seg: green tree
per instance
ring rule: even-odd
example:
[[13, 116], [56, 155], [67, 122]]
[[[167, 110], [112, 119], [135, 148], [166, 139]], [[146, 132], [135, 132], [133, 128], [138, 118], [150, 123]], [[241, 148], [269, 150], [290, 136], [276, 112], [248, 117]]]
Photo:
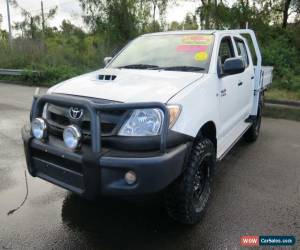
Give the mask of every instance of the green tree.
[[170, 25], [169, 26], [168, 30], [172, 31], [181, 30], [183, 29], [182, 23], [180, 23], [176, 21], [172, 21]]
[[185, 17], [185, 19], [182, 25], [185, 30], [194, 30], [198, 29], [197, 19], [196, 16], [191, 14], [192, 13], [187, 13]]
[[281, 17], [280, 19], [282, 20], [282, 28], [286, 29], [288, 24], [288, 20], [289, 18], [292, 14], [297, 15], [299, 16], [300, 12], [300, 0], [279, 0], [271, 2], [271, 4], [275, 11], [277, 11]]
[[90, 28], [93, 32], [100, 33], [104, 35], [108, 44], [115, 44], [119, 45], [131, 39], [137, 35], [140, 27], [141, 20], [139, 19], [143, 16], [140, 12], [140, 10], [137, 2], [133, 0], [113, 0], [109, 1], [103, 0], [79, 0], [82, 8], [85, 12], [84, 19], [85, 22]]
[[93, 32], [104, 33], [108, 43], [121, 44], [141, 33], [148, 32], [158, 31], [162, 30], [165, 25], [165, 16], [167, 8], [171, 2], [175, 2], [175, 0], [147, 0], [143, 1], [129, 0], [79, 0], [82, 8], [84, 11], [84, 20]]
[[[29, 11], [23, 8], [18, 5], [17, 1], [14, 0], [13, 3], [14, 7], [20, 9], [23, 20], [18, 22], [14, 22], [13, 28], [19, 31], [21, 31], [21, 33], [23, 37], [27, 37], [32, 39], [36, 39], [41, 37], [42, 31], [42, 25], [43, 25], [42, 21], [42, 17], [40, 14], [36, 15], [32, 15]], [[48, 21], [54, 18], [57, 12], [57, 7], [53, 8], [51, 8], [48, 12], [44, 14], [45, 19], [44, 26], [47, 27], [47, 21]], [[47, 30], [51, 31], [51, 27]]]
[[84, 37], [85, 35], [84, 31], [78, 27], [74, 25], [68, 20], [63, 20], [61, 26], [60, 25], [61, 33], [66, 36], [71, 36], [73, 35], [79, 37]]
[[[164, 24], [166, 11], [169, 3], [171, 1], [167, 0], [147, 0], [152, 6], [153, 9], [152, 14], [152, 27], [153, 31], [158, 31], [160, 30], [160, 26], [163, 26]], [[157, 12], [159, 15], [159, 21], [160, 21], [159, 23], [156, 19]]]
[[[4, 30], [0, 29], [0, 42], [5, 41], [7, 40], [8, 36], [7, 32]], [[1, 27], [3, 19], [3, 17], [0, 13], [0, 27]]]
[[200, 1], [200, 5], [196, 10], [196, 14], [199, 15], [201, 29], [209, 29], [213, 28], [214, 24], [214, 20], [216, 20], [216, 16], [215, 18], [214, 16], [216, 12], [215, 10], [218, 4], [216, 0], [213, 3], [212, 0], [202, 0]]

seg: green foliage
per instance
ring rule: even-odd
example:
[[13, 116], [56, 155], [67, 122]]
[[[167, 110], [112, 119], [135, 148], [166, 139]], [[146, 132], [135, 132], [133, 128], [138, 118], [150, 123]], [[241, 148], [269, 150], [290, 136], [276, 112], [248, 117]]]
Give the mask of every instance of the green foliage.
[[[108, 44], [118, 46], [122, 45], [129, 40], [135, 37], [139, 34], [148, 31], [160, 29], [160, 25], [156, 20], [150, 21], [150, 15], [151, 1], [120, 0], [112, 0], [108, 1], [104, 0], [79, 0], [85, 13], [84, 18], [85, 23], [91, 28], [94, 33], [103, 34], [105, 43]], [[156, 10], [158, 1], [154, 1]], [[162, 2], [167, 2], [166, 0]]]
[[275, 78], [274, 80], [273, 87], [286, 90], [300, 92], [300, 53], [299, 49], [295, 46], [294, 42], [294, 36], [298, 35], [288, 30], [277, 28], [272, 31], [268, 37], [267, 41], [262, 44], [261, 49], [262, 47], [263, 63], [265, 65], [274, 65], [274, 74]]
[[196, 16], [189, 13], [188, 13], [185, 18], [183, 25], [183, 28], [186, 30], [194, 30], [198, 29], [198, 26]]
[[296, 100], [300, 101], [300, 91], [296, 92], [297, 91], [289, 91], [284, 89], [272, 88], [265, 92], [265, 98], [268, 100]]
[[197, 21], [196, 15], [190, 14], [192, 13], [187, 13], [183, 22], [180, 23], [175, 21], [171, 22], [168, 28], [168, 30], [172, 31], [181, 30], [197, 30], [199, 27]]
[[[299, 0], [291, 0], [290, 5], [284, 6], [289, 0], [259, 0], [252, 3], [246, 0], [236, 0], [231, 6], [225, 1], [199, 0], [199, 4], [194, 13], [187, 13], [185, 19], [181, 22], [174, 21], [166, 25], [165, 16], [168, 7], [178, 1], [174, 0], [147, 0], [143, 1], [129, 0], [79, 0], [84, 13], [83, 18], [90, 31], [86, 32], [75, 26], [70, 21], [63, 21], [60, 28], [47, 26], [47, 21], [54, 17], [56, 13], [56, 8], [46, 11], [44, 18], [45, 22], [43, 24], [41, 14], [33, 15], [28, 11], [21, 8], [15, 0], [11, 1], [14, 7], [21, 9], [23, 19], [14, 25], [14, 29], [18, 31], [19, 37], [14, 39], [12, 51], [8, 45], [8, 33], [0, 30], [0, 68], [28, 69], [28, 71], [21, 80], [36, 84], [53, 84], [82, 73], [97, 69], [103, 66], [103, 57], [112, 55], [115, 50], [121, 47], [139, 34], [158, 31], [168, 30], [216, 29], [243, 28], [248, 24], [251, 29], [255, 30], [259, 41], [263, 56], [263, 65], [274, 65], [274, 87], [278, 89], [300, 93], [300, 24], [299, 19], [300, 15]], [[286, 8], [295, 15], [294, 22], [284, 27], [283, 13]], [[30, 73], [31, 69], [41, 73]]]
[[[101, 67], [104, 56], [110, 54], [110, 48], [105, 47], [103, 37], [96, 35], [89, 35], [85, 33], [80, 29], [65, 21], [62, 24], [61, 31], [53, 31], [42, 39], [34, 39], [23, 37], [14, 40], [12, 51], [8, 46], [7, 38], [0, 40], [0, 44], [4, 44], [0, 48], [0, 68], [6, 68], [25, 69], [29, 71], [18, 80], [25, 81], [36, 84], [43, 84], [46, 82], [49, 84], [56, 83], [82, 73], [96, 69]], [[42, 72], [38, 74], [29, 72], [32, 70]]]
[[72, 77], [81, 73], [78, 69], [65, 65], [61, 65], [59, 66], [45, 66], [41, 67], [39, 72], [34, 72], [32, 68], [26, 68], [27, 71], [25, 73], [22, 77], [21, 79], [24, 81], [34, 84], [46, 83], [50, 85], [66, 79], [68, 79]]
[[30, 12], [23, 8], [19, 6], [17, 1], [13, 0], [11, 4], [13, 4], [15, 8], [16, 8], [20, 9], [23, 20], [21, 21], [15, 22], [13, 28], [21, 32], [22, 36], [29, 37], [32, 39], [38, 39], [42, 37], [42, 31], [46, 32], [46, 25], [48, 20], [50, 20], [55, 17], [55, 16], [57, 12], [57, 7], [50, 9], [46, 14], [45, 12], [43, 16], [39, 14], [37, 15], [32, 15]]
[[176, 21], [172, 21], [169, 26], [168, 29], [170, 31], [182, 30], [183, 28], [183, 24]]

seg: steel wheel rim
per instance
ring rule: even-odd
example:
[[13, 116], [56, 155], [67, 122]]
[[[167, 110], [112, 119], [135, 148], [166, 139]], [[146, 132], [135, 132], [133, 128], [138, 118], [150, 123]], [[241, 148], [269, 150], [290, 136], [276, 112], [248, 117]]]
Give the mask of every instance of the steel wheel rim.
[[210, 190], [210, 170], [209, 157], [207, 156], [202, 161], [199, 165], [197, 169], [193, 183], [193, 197], [192, 195], [194, 205], [196, 209], [196, 211], [201, 211], [203, 208], [208, 198]]

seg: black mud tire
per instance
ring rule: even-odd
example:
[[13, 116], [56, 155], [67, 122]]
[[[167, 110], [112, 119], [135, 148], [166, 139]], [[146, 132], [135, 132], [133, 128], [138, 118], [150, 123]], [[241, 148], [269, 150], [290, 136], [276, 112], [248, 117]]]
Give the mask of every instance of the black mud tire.
[[183, 173], [169, 188], [166, 192], [165, 199], [165, 203], [166, 209], [170, 217], [176, 221], [185, 224], [193, 225], [199, 222], [203, 215], [207, 206], [210, 197], [212, 185], [212, 181], [216, 159], [216, 156], [214, 144], [210, 140], [205, 138], [201, 138], [195, 142], [190, 154], [189, 160], [188, 160]]
[[262, 115], [263, 103], [263, 98], [260, 98], [260, 102], [259, 103], [257, 115], [254, 122], [253, 122], [251, 126], [244, 135], [244, 137], [245, 141], [251, 143], [256, 141], [258, 137], [260, 132], [261, 122]]

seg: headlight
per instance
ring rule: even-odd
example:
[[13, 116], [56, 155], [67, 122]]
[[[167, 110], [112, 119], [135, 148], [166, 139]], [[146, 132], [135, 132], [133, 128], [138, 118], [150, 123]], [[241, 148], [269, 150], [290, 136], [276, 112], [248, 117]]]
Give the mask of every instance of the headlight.
[[[119, 132], [118, 135], [125, 136], [154, 136], [159, 134], [161, 130], [161, 127], [164, 117], [162, 110], [158, 109], [135, 109], [129, 119], [124, 123]], [[170, 120], [169, 121], [169, 129], [173, 126], [179, 116], [181, 111], [181, 107], [177, 105], [171, 105], [167, 107], [169, 111]]]
[[81, 143], [82, 135], [80, 128], [75, 125], [70, 125], [64, 129], [63, 136], [64, 142], [67, 147], [73, 150], [78, 149]]
[[39, 140], [44, 139], [47, 137], [47, 125], [44, 119], [40, 118], [36, 118], [32, 121], [31, 126], [31, 130], [32, 134], [35, 138]]
[[124, 123], [119, 132], [119, 135], [124, 136], [152, 136], [157, 135], [160, 133], [162, 121], [164, 116], [162, 111], [159, 109], [135, 109], [129, 119]]

